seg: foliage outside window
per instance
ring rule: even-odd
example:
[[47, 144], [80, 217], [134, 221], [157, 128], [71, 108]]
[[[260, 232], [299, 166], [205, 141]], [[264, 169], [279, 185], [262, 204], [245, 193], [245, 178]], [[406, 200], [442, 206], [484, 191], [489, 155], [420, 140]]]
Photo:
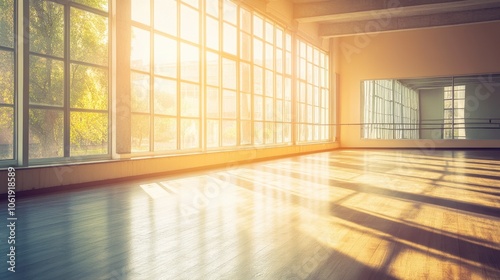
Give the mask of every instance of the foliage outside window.
[[15, 113], [15, 70], [14, 26], [14, 10], [14, 0], [0, 0], [0, 76], [0, 160], [14, 160], [15, 139], [14, 135]]
[[29, 4], [29, 145], [28, 151], [30, 159], [38, 159], [104, 155], [108, 154], [109, 125], [108, 120], [108, 35], [107, 0], [81, 1], [76, 2], [83, 5], [74, 5], [70, 2], [63, 4], [51, 1], [31, 0]]

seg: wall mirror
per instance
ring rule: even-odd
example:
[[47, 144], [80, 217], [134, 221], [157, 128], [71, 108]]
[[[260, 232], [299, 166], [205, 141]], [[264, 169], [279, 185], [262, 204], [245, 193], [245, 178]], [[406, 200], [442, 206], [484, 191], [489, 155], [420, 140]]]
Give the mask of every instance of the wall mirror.
[[500, 139], [500, 74], [482, 74], [469, 76], [402, 79], [367, 80], [361, 82], [361, 136], [365, 139], [487, 139]]

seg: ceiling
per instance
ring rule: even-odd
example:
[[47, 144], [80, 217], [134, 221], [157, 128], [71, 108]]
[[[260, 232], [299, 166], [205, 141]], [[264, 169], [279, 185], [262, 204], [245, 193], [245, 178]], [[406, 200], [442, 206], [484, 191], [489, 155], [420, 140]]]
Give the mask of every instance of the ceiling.
[[[317, 23], [319, 27], [319, 35], [324, 38], [337, 37], [365, 33], [383, 32], [456, 25], [495, 21], [500, 21], [500, 0], [329, 0], [325, 1], [311, 0], [288, 0], [293, 2], [293, 11], [294, 19], [301, 23]], [[268, 2], [277, 0], [267, 0]]]

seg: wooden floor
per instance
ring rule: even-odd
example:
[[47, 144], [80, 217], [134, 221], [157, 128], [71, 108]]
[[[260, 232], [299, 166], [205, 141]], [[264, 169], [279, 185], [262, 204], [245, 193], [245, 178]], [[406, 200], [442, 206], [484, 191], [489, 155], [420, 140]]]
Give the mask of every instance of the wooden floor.
[[[500, 279], [500, 150], [436, 151], [406, 150], [340, 150], [248, 165], [230, 166], [224, 169], [123, 183], [73, 191], [21, 197], [17, 200], [16, 273], [6, 272], [6, 229], [2, 229], [1, 253], [3, 257], [0, 279], [405, 279]], [[0, 209], [8, 209], [3, 198]]]

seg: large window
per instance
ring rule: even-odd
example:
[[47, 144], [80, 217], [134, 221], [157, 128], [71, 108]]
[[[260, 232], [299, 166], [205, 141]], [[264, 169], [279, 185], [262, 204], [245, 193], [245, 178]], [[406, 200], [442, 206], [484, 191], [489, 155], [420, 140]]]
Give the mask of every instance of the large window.
[[15, 113], [15, 70], [15, 48], [14, 33], [15, 35], [14, 15], [15, 11], [14, 0], [0, 0], [0, 76], [0, 160], [14, 160], [15, 139], [14, 135]]
[[[132, 128], [131, 132], [132, 152], [171, 152], [175, 150], [202, 150], [249, 145], [292, 144], [292, 114], [293, 110], [292, 35], [280, 25], [258, 13], [227, 0], [213, 1], [186, 1], [132, 0], [131, 59], [131, 110]], [[301, 135], [300, 142], [329, 140], [329, 102], [328, 55], [316, 47], [299, 39], [298, 42], [305, 47], [301, 51], [305, 64], [298, 67], [306, 73], [301, 82], [309, 91], [303, 94], [309, 96], [304, 101], [305, 110], [300, 112], [305, 118], [298, 124], [306, 129]]]
[[196, 149], [200, 147], [201, 123], [201, 90], [200, 9], [199, 1], [152, 1], [132, 0], [132, 16], [133, 24], [132, 28], [131, 71], [131, 105], [132, 119], [131, 140], [132, 152], [167, 151], [182, 149]]
[[[244, 147], [287, 145], [330, 140], [329, 57], [323, 50], [296, 36], [295, 32], [273, 19], [244, 4], [228, 0], [182, 0], [178, 1], [152, 0], [111, 1], [107, 0], [0, 0], [0, 166], [16, 162], [22, 165], [68, 162], [93, 159], [108, 159], [113, 153], [119, 157], [196, 152]], [[110, 14], [116, 15], [116, 26], [111, 26]]]
[[297, 40], [298, 51], [297, 51], [299, 59], [297, 65], [297, 98], [297, 106], [298, 112], [297, 116], [298, 132], [298, 141], [303, 142], [325, 140], [330, 139], [329, 120], [329, 92], [328, 55], [317, 48], [301, 40]]
[[29, 144], [28, 153], [30, 159], [40, 159], [104, 155], [108, 155], [108, 118], [108, 35], [107, 0], [93, 1], [76, 1], [63, 4], [51, 1], [31, 0], [29, 4], [29, 67], [28, 72], [29, 80]]

